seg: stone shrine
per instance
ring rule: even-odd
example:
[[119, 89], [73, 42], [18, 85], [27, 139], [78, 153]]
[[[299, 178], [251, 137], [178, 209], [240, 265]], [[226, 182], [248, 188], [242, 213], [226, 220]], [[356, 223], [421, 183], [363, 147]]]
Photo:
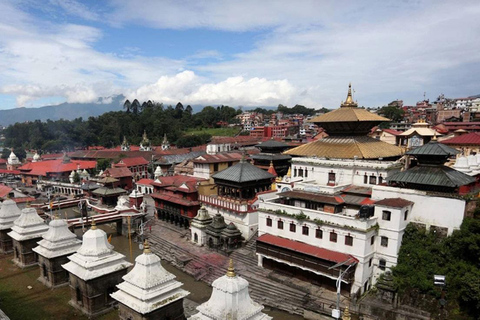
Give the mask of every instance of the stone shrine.
[[13, 223], [21, 214], [21, 210], [19, 209], [14, 201], [10, 199], [4, 200], [1, 208], [0, 209], [0, 252], [5, 254], [9, 253], [13, 251], [13, 247], [12, 238], [8, 234], [11, 230]]

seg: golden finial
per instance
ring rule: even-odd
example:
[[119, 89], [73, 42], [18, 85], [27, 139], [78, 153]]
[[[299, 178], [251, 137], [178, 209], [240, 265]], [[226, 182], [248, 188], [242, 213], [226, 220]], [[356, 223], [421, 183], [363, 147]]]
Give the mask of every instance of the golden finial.
[[344, 313], [342, 319], [343, 320], [351, 320], [351, 316], [349, 311], [349, 307], [347, 306], [344, 311]]
[[146, 254], [150, 254], [151, 252], [150, 246], [147, 239], [145, 239], [144, 244], [144, 248], [143, 253]]
[[351, 88], [351, 83], [349, 83], [349, 87], [346, 100], [344, 101], [346, 102], [342, 102], [341, 107], [357, 107], [357, 103], [353, 100]]
[[234, 260], [230, 259], [229, 264], [229, 266], [227, 270], [227, 274], [225, 274], [229, 277], [236, 277], [235, 269], [234, 269], [233, 265], [233, 261]]
[[90, 230], [96, 230], [97, 229], [95, 220], [94, 219], [93, 217], [92, 219], [91, 226]]
[[434, 135], [432, 139], [432, 141], [437, 141], [437, 133], [438, 132], [434, 131]]
[[286, 175], [289, 177], [291, 177], [291, 168], [290, 166]]

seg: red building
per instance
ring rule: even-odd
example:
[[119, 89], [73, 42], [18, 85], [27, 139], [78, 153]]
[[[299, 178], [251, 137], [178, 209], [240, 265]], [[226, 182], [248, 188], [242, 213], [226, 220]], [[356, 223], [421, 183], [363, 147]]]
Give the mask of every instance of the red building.
[[122, 188], [126, 190], [131, 190], [133, 187], [133, 175], [131, 171], [125, 166], [122, 166], [118, 167], [108, 168], [104, 171], [103, 176], [106, 177], [111, 177], [119, 180], [118, 185], [118, 187]]
[[31, 162], [19, 167], [18, 169], [22, 178], [22, 182], [27, 186], [31, 186], [39, 180], [52, 180], [68, 182], [70, 173], [75, 170], [84, 170], [90, 171], [96, 168], [96, 161], [72, 160], [65, 156], [63, 159], [49, 160], [45, 161]]
[[129, 158], [125, 158], [119, 161], [115, 166], [124, 165], [132, 172], [134, 178], [136, 182], [137, 181], [144, 178], [148, 178], [148, 167], [149, 163], [145, 158], [141, 157], [131, 157]]
[[170, 176], [160, 177], [153, 183], [154, 191], [151, 196], [154, 200], [157, 213], [159, 219], [165, 220], [183, 227], [188, 228], [190, 224], [190, 220], [195, 217], [200, 206], [200, 202], [198, 200], [198, 191], [197, 187], [200, 181], [205, 181], [204, 179], [181, 175], [174, 176]]

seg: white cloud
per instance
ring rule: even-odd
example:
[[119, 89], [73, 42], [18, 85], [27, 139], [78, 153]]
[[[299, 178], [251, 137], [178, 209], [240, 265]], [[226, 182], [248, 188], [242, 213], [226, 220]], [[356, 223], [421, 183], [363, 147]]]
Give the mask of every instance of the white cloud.
[[132, 100], [136, 98], [140, 101], [153, 100], [169, 104], [174, 104], [179, 101], [190, 104], [221, 104], [233, 106], [243, 105], [246, 106], [269, 106], [289, 102], [296, 90], [287, 80], [269, 80], [262, 78], [255, 78], [245, 79], [242, 77], [231, 77], [223, 81], [215, 83], [204, 82], [207, 80], [197, 76], [193, 71], [184, 71], [171, 77], [167, 76], [163, 76], [156, 83], [143, 86], [129, 93], [127, 97]]

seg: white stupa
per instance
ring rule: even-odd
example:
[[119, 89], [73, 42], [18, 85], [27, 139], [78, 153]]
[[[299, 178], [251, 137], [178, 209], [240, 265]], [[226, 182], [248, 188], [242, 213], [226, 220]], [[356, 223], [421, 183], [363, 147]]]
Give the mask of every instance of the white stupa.
[[[134, 268], [128, 274], [123, 277], [125, 281], [117, 285], [119, 290], [110, 295], [120, 303], [120, 313], [127, 317], [128, 309], [123, 308], [122, 304], [135, 312], [142, 315], [142, 319], [147, 318], [163, 319], [168, 317], [174, 319], [183, 314], [183, 300], [190, 292], [181, 289], [182, 283], [176, 280], [174, 275], [164, 269], [161, 263], [161, 259], [155, 254], [151, 252], [148, 242], [145, 242], [143, 254], [139, 255], [136, 259]], [[134, 319], [138, 318], [133, 315], [129, 315]], [[167, 306], [170, 306], [169, 310], [165, 312]]]
[[41, 158], [39, 154], [37, 153], [39, 152], [35, 152], [34, 156], [33, 157], [32, 162], [37, 162], [41, 160]]
[[12, 149], [10, 154], [7, 160], [7, 164], [12, 165], [20, 165], [21, 163], [20, 161], [13, 151], [13, 149]]
[[455, 163], [453, 166], [454, 169], [458, 171], [462, 172], [469, 175], [472, 175], [472, 171], [468, 163], [467, 157], [461, 156], [457, 158]]
[[87, 281], [104, 275], [130, 267], [132, 264], [125, 260], [125, 256], [113, 250], [113, 246], [108, 243], [107, 234], [102, 230], [97, 228], [94, 221], [92, 221], [92, 227], [83, 236], [83, 243], [76, 253], [68, 257], [70, 261], [62, 267], [84, 281]]
[[14, 221], [21, 215], [21, 210], [17, 207], [16, 202], [10, 199], [5, 199], [7, 200], [4, 200], [0, 209], [0, 230], [4, 230], [9, 229], [13, 226]]
[[62, 267], [68, 260], [67, 256], [76, 252], [81, 245], [81, 241], [77, 239], [76, 235], [69, 230], [66, 221], [61, 219], [55, 219], [50, 222], [48, 231], [42, 235], [43, 239], [37, 243], [39, 245], [32, 250], [38, 254], [38, 260], [40, 267], [40, 274], [39, 281], [50, 287], [55, 287], [68, 284], [69, 277], [67, 272]]
[[38, 242], [38, 246], [32, 249], [36, 252], [46, 258], [54, 258], [75, 253], [81, 245], [81, 241], [77, 239], [76, 235], [69, 230], [66, 220], [60, 219], [54, 219], [49, 224], [49, 228], [47, 232], [43, 234], [42, 240]]
[[207, 226], [211, 224], [213, 219], [210, 216], [204, 205], [198, 210], [197, 215], [193, 219], [190, 226], [191, 234], [191, 241], [196, 244], [201, 246], [206, 244], [206, 232]]
[[156, 179], [161, 176], [163, 176], [163, 173], [160, 167], [161, 166], [157, 166], [154, 172], [154, 178]]
[[12, 243], [12, 238], [8, 236], [8, 231], [9, 233], [14, 222], [21, 214], [21, 210], [19, 209], [14, 201], [10, 199], [6, 199], [1, 206], [0, 211], [0, 253], [8, 253], [13, 250]]
[[263, 308], [263, 306], [253, 301], [250, 297], [248, 289], [248, 281], [236, 275], [231, 259], [230, 264], [226, 275], [219, 278], [212, 283], [213, 291], [210, 299], [196, 308], [200, 312], [190, 317], [189, 320], [216, 320], [221, 319], [244, 320], [269, 320], [273, 318], [261, 312]]
[[35, 208], [28, 207], [23, 209], [21, 215], [15, 220], [10, 232], [7, 234], [13, 239], [14, 257], [13, 261], [21, 267], [24, 267], [37, 264], [37, 258], [31, 249], [37, 245], [37, 241], [39, 241], [44, 233], [48, 231], [48, 227], [44, 222], [44, 221], [37, 213]]
[[473, 173], [476, 174], [480, 173], [480, 167], [478, 163], [477, 164], [477, 159], [475, 155], [472, 154], [472, 155], [467, 156], [467, 158], [468, 164]]

